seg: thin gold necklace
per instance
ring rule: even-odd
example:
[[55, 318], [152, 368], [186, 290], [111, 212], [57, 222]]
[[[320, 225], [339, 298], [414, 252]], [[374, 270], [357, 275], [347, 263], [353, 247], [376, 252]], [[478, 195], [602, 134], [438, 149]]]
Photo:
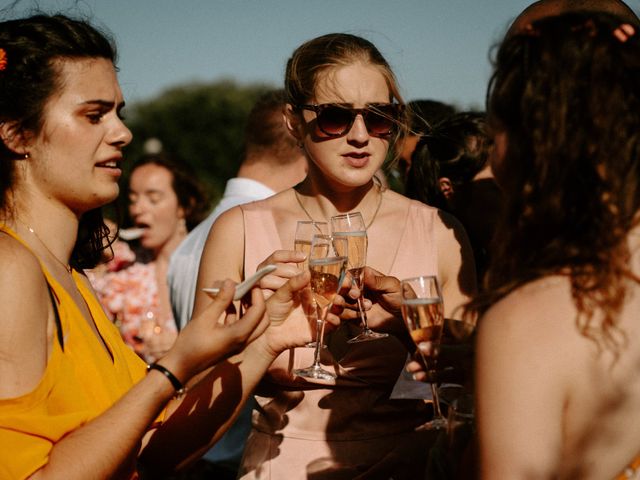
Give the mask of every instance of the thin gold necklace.
[[72, 265], [66, 264], [59, 259], [49, 248], [46, 244], [39, 236], [34, 229], [27, 225], [25, 226], [37, 239], [40, 243], [46, 250], [59, 264], [63, 266], [70, 275], [72, 271]]
[[[369, 229], [375, 220], [381, 207], [383, 195], [383, 191], [378, 185], [379, 197], [378, 202], [375, 210], [370, 222], [366, 225], [365, 230]], [[308, 218], [313, 222], [317, 221], [312, 217], [308, 211], [304, 206], [299, 195], [298, 191], [294, 187], [294, 194], [297, 201], [299, 205]]]

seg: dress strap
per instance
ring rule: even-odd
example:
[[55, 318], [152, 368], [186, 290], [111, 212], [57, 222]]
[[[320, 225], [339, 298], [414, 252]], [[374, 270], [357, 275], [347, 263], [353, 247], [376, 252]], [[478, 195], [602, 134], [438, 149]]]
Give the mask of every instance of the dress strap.
[[58, 308], [58, 301], [56, 296], [51, 286], [47, 283], [48, 290], [54, 312], [56, 328], [57, 336], [58, 341], [63, 352], [64, 350], [64, 341], [62, 329], [62, 325]]

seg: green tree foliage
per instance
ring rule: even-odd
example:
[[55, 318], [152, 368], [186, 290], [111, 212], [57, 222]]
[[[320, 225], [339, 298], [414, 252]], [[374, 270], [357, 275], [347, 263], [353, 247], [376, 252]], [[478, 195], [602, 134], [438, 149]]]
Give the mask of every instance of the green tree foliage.
[[226, 181], [237, 173], [242, 155], [244, 130], [247, 116], [254, 103], [261, 94], [273, 87], [262, 84], [241, 85], [231, 80], [223, 80], [208, 84], [192, 84], [176, 86], [164, 92], [155, 98], [137, 103], [127, 108], [127, 125], [133, 131], [134, 139], [126, 152], [128, 167], [144, 152], [144, 145], [147, 140], [153, 138], [160, 140], [164, 151], [175, 154], [192, 166], [209, 191], [214, 202], [222, 195]]

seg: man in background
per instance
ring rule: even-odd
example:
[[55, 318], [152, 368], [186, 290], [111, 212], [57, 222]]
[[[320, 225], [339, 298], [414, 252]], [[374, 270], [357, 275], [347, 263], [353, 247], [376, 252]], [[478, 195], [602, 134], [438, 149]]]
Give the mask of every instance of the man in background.
[[266, 198], [278, 192], [294, 186], [305, 178], [307, 170], [307, 163], [302, 151], [284, 125], [283, 112], [285, 101], [284, 90], [273, 90], [260, 97], [250, 112], [245, 130], [245, 142], [243, 159], [236, 177], [228, 180], [223, 196], [210, 215], [201, 223], [193, 229], [172, 255], [168, 273], [168, 279], [172, 304], [178, 328], [182, 329], [191, 318], [199, 265], [202, 251], [210, 229], [217, 217], [225, 211], [235, 206]]

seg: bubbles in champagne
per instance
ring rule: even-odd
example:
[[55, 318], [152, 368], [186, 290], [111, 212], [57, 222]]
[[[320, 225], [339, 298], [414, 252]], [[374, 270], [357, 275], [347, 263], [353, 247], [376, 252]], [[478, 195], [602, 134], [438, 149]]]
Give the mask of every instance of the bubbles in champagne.
[[347, 248], [345, 252], [340, 251], [336, 252], [340, 255], [346, 256], [348, 260], [347, 270], [352, 271], [355, 269], [362, 269], [366, 263], [367, 245], [368, 241], [366, 231], [359, 231], [355, 232], [335, 232], [333, 236], [340, 238], [347, 238]]
[[343, 274], [345, 261], [344, 257], [336, 257], [325, 259], [312, 259], [309, 263], [309, 268], [311, 272], [311, 287], [316, 301], [321, 308], [327, 307], [332, 301], [339, 289]]
[[438, 299], [405, 299], [401, 306], [403, 317], [413, 340], [417, 344], [420, 342], [433, 342], [437, 343], [440, 341], [444, 319], [444, 313], [442, 301]]
[[310, 255], [311, 249], [311, 240], [300, 240], [296, 239], [294, 243], [294, 250], [297, 252], [303, 252], [306, 256], [305, 261], [298, 263], [299, 267], [304, 270], [308, 268], [308, 260]]

